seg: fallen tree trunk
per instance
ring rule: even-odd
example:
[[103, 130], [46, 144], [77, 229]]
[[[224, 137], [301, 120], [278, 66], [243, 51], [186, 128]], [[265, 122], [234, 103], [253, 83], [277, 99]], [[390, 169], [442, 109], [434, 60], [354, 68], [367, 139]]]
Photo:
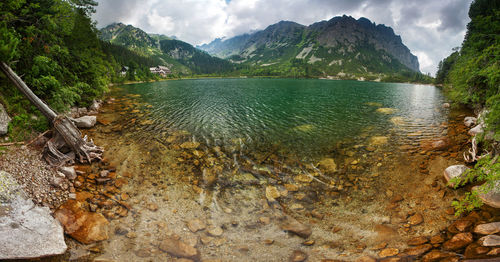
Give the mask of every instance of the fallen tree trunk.
[[[43, 115], [47, 118], [54, 128], [55, 132], [53, 137], [46, 143], [44, 150], [44, 157], [51, 165], [58, 166], [72, 163], [76, 157], [80, 163], [91, 162], [94, 160], [101, 160], [103, 149], [97, 146], [91, 141], [87, 141], [86, 137], [82, 138], [82, 134], [79, 130], [69, 118], [63, 115], [57, 115], [52, 109], [33, 93], [20, 77], [4, 62], [0, 62], [0, 68], [3, 72], [16, 87], [21, 92], [26, 96], [28, 100], [40, 110]], [[69, 148], [70, 152], [64, 152], [65, 147]]]

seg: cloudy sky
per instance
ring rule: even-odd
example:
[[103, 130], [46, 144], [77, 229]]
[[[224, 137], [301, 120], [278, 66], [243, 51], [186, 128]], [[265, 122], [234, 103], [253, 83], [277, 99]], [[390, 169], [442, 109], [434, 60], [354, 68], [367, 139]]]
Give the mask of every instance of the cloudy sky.
[[419, 59], [421, 72], [435, 74], [438, 62], [451, 53], [451, 49], [460, 45], [464, 37], [466, 25], [469, 21], [467, 14], [471, 0], [98, 0], [99, 5], [94, 16], [99, 28], [114, 22], [120, 22], [138, 27], [149, 33], [158, 33], [176, 37], [194, 45], [207, 43], [218, 37], [230, 37], [255, 30], [264, 29], [269, 25], [284, 20], [294, 21], [304, 25], [308, 25], [321, 20], [328, 20], [335, 16], [346, 14], [356, 18], [365, 17], [376, 23], [391, 26], [397, 34], [401, 35], [403, 42]]

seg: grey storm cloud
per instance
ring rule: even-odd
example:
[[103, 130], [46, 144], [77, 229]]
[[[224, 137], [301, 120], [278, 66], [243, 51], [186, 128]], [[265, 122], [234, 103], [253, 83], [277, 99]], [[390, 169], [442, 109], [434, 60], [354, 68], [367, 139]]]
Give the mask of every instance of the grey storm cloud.
[[263, 29], [272, 24], [284, 20], [293, 21], [306, 25], [323, 20], [328, 20], [335, 16], [344, 15], [350, 15], [356, 18], [365, 17], [378, 24], [384, 24], [393, 28], [396, 34], [401, 35], [403, 42], [419, 59], [421, 71], [434, 74], [437, 69], [438, 62], [451, 53], [451, 49], [461, 45], [469, 19], [467, 15], [469, 6], [472, 0], [313, 0], [307, 1], [303, 0], [98, 0], [99, 5], [93, 18], [97, 21], [100, 28], [114, 22], [120, 22], [138, 27], [150, 33], [158, 33], [177, 37], [181, 40], [197, 45], [209, 42], [216, 38], [225, 37], [230, 37], [240, 34]]

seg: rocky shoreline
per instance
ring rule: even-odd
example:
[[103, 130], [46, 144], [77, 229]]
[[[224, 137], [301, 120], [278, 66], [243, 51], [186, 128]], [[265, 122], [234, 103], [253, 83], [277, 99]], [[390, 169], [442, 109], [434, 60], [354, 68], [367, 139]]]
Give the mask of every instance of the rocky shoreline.
[[[372, 190], [366, 178], [346, 176], [346, 181], [335, 185], [328, 198], [310, 195], [315, 191], [303, 191], [315, 183], [310, 177], [298, 175], [293, 182], [284, 183], [277, 181], [269, 184], [261, 177], [272, 176], [268, 169], [256, 170], [235, 177], [226, 190], [214, 191], [214, 186], [221, 186], [219, 179], [206, 172], [199, 178], [184, 175], [186, 166], [207, 162], [206, 151], [200, 149], [200, 144], [189, 140], [180, 133], [164, 140], [171, 144], [167, 146], [160, 143], [145, 150], [132, 143], [122, 129], [128, 128], [117, 119], [129, 114], [128, 125], [148, 126], [145, 119], [137, 124], [132, 112], [142, 115], [143, 105], [130, 104], [121, 98], [108, 100], [99, 114], [88, 121], [98, 126], [84, 132], [107, 146], [103, 162], [74, 166], [75, 176], [60, 176], [61, 172], [44, 167], [35, 149], [15, 148], [0, 157], [0, 168], [20, 175], [17, 180], [28, 185], [25, 190], [35, 202], [50, 207], [70, 238], [65, 238], [70, 250], [56, 260], [119, 261], [131, 255], [137, 260], [146, 261], [176, 258], [180, 261], [231, 261], [229, 254], [238, 253], [240, 257], [260, 255], [261, 259], [269, 259], [265, 252], [279, 261], [353, 261], [411, 261], [417, 259], [424, 261], [457, 261], [463, 259], [499, 257], [499, 249], [497, 240], [500, 215], [497, 209], [486, 207], [457, 220], [453, 219], [454, 210], [436, 204], [459, 196], [445, 185], [442, 174], [449, 157], [457, 164], [463, 145], [458, 144], [449, 150], [448, 145], [430, 143], [424, 151], [410, 151], [408, 157], [420, 160], [419, 165], [403, 172], [417, 172], [425, 179], [422, 192], [409, 193], [404, 190], [375, 193], [370, 201], [379, 201], [385, 207], [369, 206], [386, 213], [387, 217], [369, 217], [366, 226], [359, 227], [347, 224], [333, 212], [340, 212], [348, 206], [343, 201], [370, 199], [366, 194], [342, 193], [348, 188], [365, 191]], [[346, 168], [352, 172], [365, 169], [364, 164], [355, 159], [346, 151]], [[215, 202], [207, 201], [227, 193], [237, 199], [239, 190], [245, 191], [239, 207], [222, 198]], [[323, 172], [336, 172], [337, 166], [333, 160], [325, 159], [318, 163]], [[448, 137], [462, 135], [465, 130], [461, 123], [455, 122], [456, 127], [448, 131]], [[380, 169], [371, 181], [381, 178], [386, 163], [380, 158]], [[173, 159], [166, 163], [156, 157], [167, 155], [158, 152], [160, 147]], [[365, 154], [378, 153], [378, 145], [366, 147]], [[166, 169], [173, 174], [172, 179], [163, 177]], [[258, 236], [242, 244], [241, 239], [248, 236]], [[29, 173], [31, 166], [37, 166], [38, 173]], [[24, 164], [15, 161], [34, 158]], [[176, 166], [162, 169], [176, 161]]]

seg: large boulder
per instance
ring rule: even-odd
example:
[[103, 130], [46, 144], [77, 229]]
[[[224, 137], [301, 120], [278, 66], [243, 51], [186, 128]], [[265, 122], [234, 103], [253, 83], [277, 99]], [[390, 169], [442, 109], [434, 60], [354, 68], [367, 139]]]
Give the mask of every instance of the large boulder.
[[100, 214], [86, 211], [83, 207], [81, 202], [74, 200], [68, 200], [67, 202], [60, 206], [54, 214], [55, 218], [61, 222], [64, 227], [64, 232], [83, 244], [87, 244], [108, 239], [108, 227], [109, 223], [105, 217]]
[[2, 104], [0, 104], [0, 135], [4, 135], [7, 134], [8, 130], [8, 126], [11, 120]]
[[448, 182], [451, 180], [458, 177], [462, 177], [469, 168], [467, 166], [463, 165], [454, 165], [450, 166], [444, 170], [444, 177], [448, 183], [448, 186], [453, 188], [455, 186], [454, 183]]
[[72, 119], [72, 120], [78, 128], [90, 128], [94, 126], [96, 124], [97, 120], [96, 116], [83, 116], [78, 118]]
[[479, 197], [483, 202], [484, 203], [492, 207], [499, 208], [500, 208], [500, 180], [494, 182], [493, 181], [494, 185], [488, 192], [484, 193], [482, 189], [480, 188], [484, 186], [476, 186], [472, 188], [472, 190], [478, 192]]
[[31, 199], [27, 198], [10, 174], [0, 170], [0, 260], [9, 259], [29, 259], [62, 254], [66, 251], [67, 247], [64, 240], [63, 228], [58, 221], [53, 218], [50, 214], [50, 210], [46, 207], [35, 206]]

